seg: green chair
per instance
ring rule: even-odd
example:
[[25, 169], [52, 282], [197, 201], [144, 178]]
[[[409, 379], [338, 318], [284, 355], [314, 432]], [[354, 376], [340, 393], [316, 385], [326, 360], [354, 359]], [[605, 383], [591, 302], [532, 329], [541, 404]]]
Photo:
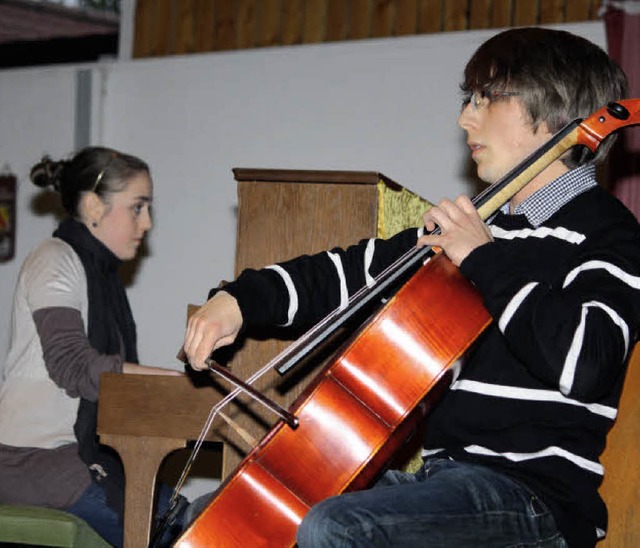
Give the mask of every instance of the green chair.
[[110, 544], [101, 538], [84, 520], [63, 511], [41, 507], [0, 504], [0, 546], [15, 545], [79, 548], [109, 548]]

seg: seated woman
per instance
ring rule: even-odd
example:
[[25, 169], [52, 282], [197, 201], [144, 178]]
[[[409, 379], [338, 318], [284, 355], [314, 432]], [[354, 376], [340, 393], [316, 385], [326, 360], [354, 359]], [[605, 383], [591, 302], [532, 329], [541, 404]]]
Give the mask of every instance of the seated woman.
[[118, 273], [119, 264], [134, 258], [147, 231], [151, 229], [152, 182], [147, 164], [136, 157], [107, 148], [91, 147], [82, 150], [69, 160], [54, 161], [46, 157], [31, 169], [31, 179], [38, 187], [51, 187], [58, 192], [68, 216], [53, 234], [28, 255], [21, 269], [14, 295], [10, 347], [0, 387], [0, 502], [42, 506], [63, 509], [86, 520], [101, 536], [114, 546], [122, 546], [123, 475], [120, 460], [96, 442], [96, 422], [100, 375], [105, 372], [180, 375], [179, 371], [139, 365], [136, 346], [136, 329], [125, 290]]

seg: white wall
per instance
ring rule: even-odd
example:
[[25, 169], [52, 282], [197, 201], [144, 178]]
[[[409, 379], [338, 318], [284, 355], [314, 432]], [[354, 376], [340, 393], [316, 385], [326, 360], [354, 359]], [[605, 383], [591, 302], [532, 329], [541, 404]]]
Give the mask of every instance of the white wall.
[[16, 248], [15, 258], [10, 262], [0, 264], [0, 372], [8, 349], [9, 327], [13, 291], [19, 267], [27, 252], [44, 238], [52, 233], [57, 223], [54, 215], [40, 214], [35, 210], [33, 201], [38, 193], [36, 187], [30, 183], [28, 177], [30, 168], [45, 152], [55, 157], [67, 154], [73, 148], [75, 112], [75, 68], [48, 68], [36, 70], [0, 70], [0, 116], [2, 130], [0, 134], [0, 168], [9, 170], [18, 176]]
[[[464, 176], [468, 159], [463, 133], [455, 124], [459, 109], [458, 85], [464, 64], [477, 46], [495, 31], [480, 31], [379, 40], [92, 64], [94, 75], [92, 132], [93, 140], [140, 156], [150, 163], [155, 182], [154, 211], [155, 227], [149, 238], [149, 255], [142, 260], [129, 293], [139, 329], [139, 354], [144, 363], [180, 367], [174, 358], [183, 339], [186, 304], [202, 302], [209, 288], [233, 275], [236, 193], [232, 167], [377, 170], [432, 201], [474, 190]], [[75, 67], [0, 71], [0, 167], [7, 164], [19, 175], [17, 254], [13, 262], [0, 264], [0, 368], [7, 351], [11, 297], [19, 266], [28, 251], [54, 229], [55, 218], [34, 214], [31, 203], [39, 190], [28, 181], [28, 169], [45, 151], [56, 157], [70, 153], [74, 147]], [[604, 46], [604, 29], [600, 22], [563, 26]]]

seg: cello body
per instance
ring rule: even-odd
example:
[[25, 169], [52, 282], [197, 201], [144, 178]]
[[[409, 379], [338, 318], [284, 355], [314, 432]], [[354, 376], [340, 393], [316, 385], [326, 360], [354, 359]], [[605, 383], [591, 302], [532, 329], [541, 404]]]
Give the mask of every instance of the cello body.
[[174, 546], [182, 548], [212, 546], [294, 546], [297, 527], [311, 506], [333, 495], [366, 488], [384, 471], [392, 457], [405, 443], [433, 402], [439, 385], [445, 383], [458, 359], [492, 320], [478, 293], [446, 257], [441, 254], [431, 259], [400, 290], [346, 345], [290, 408], [300, 422], [295, 431], [280, 420], [221, 486], [213, 501], [184, 533]]

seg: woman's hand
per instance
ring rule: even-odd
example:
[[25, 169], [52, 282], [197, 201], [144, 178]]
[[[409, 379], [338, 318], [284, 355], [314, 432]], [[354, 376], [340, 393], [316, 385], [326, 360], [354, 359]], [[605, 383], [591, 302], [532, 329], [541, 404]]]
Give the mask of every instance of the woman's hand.
[[189, 317], [183, 347], [189, 362], [194, 369], [201, 370], [207, 369], [205, 362], [212, 352], [220, 347], [228, 345], [234, 342], [242, 326], [243, 321], [241, 311], [235, 298], [224, 291], [220, 291]]
[[428, 245], [440, 247], [452, 262], [457, 266], [476, 248], [493, 240], [488, 228], [482, 220], [470, 199], [464, 194], [452, 201], [446, 199], [441, 201], [438, 205], [431, 208], [423, 215], [425, 226], [428, 231], [433, 231], [439, 225], [441, 233], [437, 235], [425, 235], [418, 239], [417, 246], [422, 247]]

